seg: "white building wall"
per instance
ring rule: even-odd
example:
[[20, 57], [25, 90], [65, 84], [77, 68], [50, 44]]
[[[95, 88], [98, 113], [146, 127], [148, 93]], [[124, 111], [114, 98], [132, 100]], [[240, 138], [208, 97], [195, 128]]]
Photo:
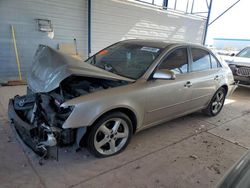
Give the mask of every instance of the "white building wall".
[[[58, 44], [65, 43], [69, 43], [74, 44], [74, 38], [77, 38], [78, 49], [81, 54], [87, 55], [87, 0], [71, 0], [73, 1], [65, 0], [0, 0], [0, 82], [3, 82], [7, 80], [18, 78], [18, 73], [10, 26], [13, 25], [16, 31], [16, 41], [20, 59], [21, 69], [25, 80], [25, 75], [31, 65], [34, 54], [39, 44], [49, 45], [54, 48], [57, 48]], [[51, 20], [54, 28], [54, 38], [52, 39], [48, 37], [48, 33], [38, 31], [38, 25], [35, 19], [39, 19], [37, 18]]]
[[[73, 43], [73, 39], [76, 38], [79, 52], [85, 57], [87, 57], [88, 47], [88, 0], [17, 0], [0, 0], [0, 82], [18, 78], [18, 73], [10, 28], [12, 24], [16, 30], [16, 38], [20, 59], [23, 76], [25, 79], [25, 75], [31, 65], [33, 56], [39, 44], [45, 44], [57, 49], [58, 44], [65, 43]], [[91, 38], [92, 54], [109, 45], [120, 40], [135, 38], [143, 38], [160, 39], [164, 41], [184, 41], [188, 42], [201, 43], [203, 37], [205, 20], [195, 17], [174, 13], [148, 5], [142, 4], [137, 1], [127, 0], [92, 0], [92, 6], [91, 12], [92, 18]], [[38, 31], [37, 22], [34, 20], [38, 18], [51, 20], [54, 28], [54, 39], [49, 38], [47, 33]]]
[[187, 15], [179, 14], [157, 8], [153, 6], [139, 3], [135, 1], [117, 0], [92, 0], [92, 54], [109, 45], [120, 40], [135, 38], [158, 39], [165, 41], [183, 42], [202, 43], [204, 34], [205, 20], [198, 17]]

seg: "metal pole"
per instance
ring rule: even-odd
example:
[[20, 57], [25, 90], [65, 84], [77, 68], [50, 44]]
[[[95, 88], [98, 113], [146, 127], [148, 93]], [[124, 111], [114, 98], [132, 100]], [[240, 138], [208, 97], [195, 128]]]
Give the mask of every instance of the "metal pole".
[[19, 56], [16, 43], [15, 30], [13, 26], [11, 24], [11, 29], [12, 33], [13, 43], [15, 52], [17, 67], [18, 65], [18, 70], [19, 80], [22, 80], [21, 66], [20, 63]]
[[205, 27], [205, 31], [203, 41], [203, 45], [205, 45], [207, 34], [208, 27], [210, 18], [211, 11], [212, 5], [213, 0], [210, 0], [210, 3], [208, 9], [208, 13]]
[[186, 10], [186, 14], [188, 12], [189, 0], [187, 1]]
[[194, 4], [194, 0], [192, 1], [191, 14], [193, 13]]
[[206, 0], [206, 3], [208, 9], [209, 7], [208, 0]]
[[90, 56], [91, 52], [91, 0], [88, 0], [88, 58]]
[[174, 9], [175, 10], [176, 10], [177, 2], [177, 0], [175, 0]]
[[232, 8], [238, 3], [241, 1], [239, 0], [236, 2], [228, 8], [222, 13], [212, 21], [207, 25], [210, 25], [220, 18], [222, 16]]
[[167, 9], [168, 7], [168, 0], [164, 0], [163, 3], [163, 8]]

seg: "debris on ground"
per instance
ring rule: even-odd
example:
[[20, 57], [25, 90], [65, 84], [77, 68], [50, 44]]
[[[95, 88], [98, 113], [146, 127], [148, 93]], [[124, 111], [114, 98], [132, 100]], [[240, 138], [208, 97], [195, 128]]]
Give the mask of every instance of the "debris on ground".
[[204, 125], [200, 125], [200, 127], [195, 130], [195, 132], [196, 134], [203, 131], [206, 131], [206, 126]]
[[201, 125], [200, 127], [201, 129], [205, 129], [205, 125]]
[[89, 155], [83, 155], [83, 159], [84, 157], [85, 159], [89, 157]]
[[8, 143], [12, 142], [12, 140], [10, 136], [7, 137], [7, 141]]
[[25, 80], [11, 80], [6, 83], [0, 83], [1, 86], [11, 86], [26, 85], [27, 84]]
[[221, 174], [219, 167], [218, 169], [219, 164], [212, 164], [211, 166], [207, 167], [208, 169], [213, 170], [217, 173], [215, 174]]
[[206, 140], [204, 140], [203, 143], [208, 143], [208, 141]]
[[161, 182], [157, 179], [156, 178], [155, 183], [159, 184]]
[[199, 157], [195, 155], [190, 155], [189, 157], [193, 159], [197, 159]]
[[140, 166], [136, 166], [135, 169], [140, 169], [141, 167]]
[[217, 167], [213, 167], [213, 168], [217, 174], [221, 174], [219, 168]]
[[229, 131], [231, 129], [227, 128], [226, 131]]

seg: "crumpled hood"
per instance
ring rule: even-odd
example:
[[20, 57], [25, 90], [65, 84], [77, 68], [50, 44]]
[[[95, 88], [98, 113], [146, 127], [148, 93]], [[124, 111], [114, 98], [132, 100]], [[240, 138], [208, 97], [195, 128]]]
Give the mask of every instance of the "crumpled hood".
[[28, 87], [34, 92], [47, 92], [51, 91], [59, 86], [60, 82], [66, 78], [72, 75], [100, 78], [107, 79], [128, 81], [132, 82], [134, 80], [123, 77], [104, 70], [102, 69], [86, 63], [82, 61], [69, 56], [55, 50], [47, 46], [40, 45], [36, 52], [32, 64], [31, 69], [27, 75], [27, 79]]
[[250, 58], [246, 58], [234, 56], [234, 57], [229, 56], [225, 57], [227, 56], [223, 56], [223, 58], [228, 64], [232, 64], [242, 66], [250, 66]]

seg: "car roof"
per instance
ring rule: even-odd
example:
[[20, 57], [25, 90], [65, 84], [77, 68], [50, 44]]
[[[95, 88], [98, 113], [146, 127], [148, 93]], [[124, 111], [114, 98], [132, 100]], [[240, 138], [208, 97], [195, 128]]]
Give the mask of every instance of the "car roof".
[[145, 39], [130, 39], [126, 40], [120, 42], [122, 43], [135, 44], [139, 44], [145, 46], [155, 47], [163, 49], [165, 49], [171, 46], [172, 47], [177, 46], [188, 45], [194, 47], [203, 48], [208, 49], [203, 46], [198, 44], [182, 42], [171, 42], [159, 40]]

